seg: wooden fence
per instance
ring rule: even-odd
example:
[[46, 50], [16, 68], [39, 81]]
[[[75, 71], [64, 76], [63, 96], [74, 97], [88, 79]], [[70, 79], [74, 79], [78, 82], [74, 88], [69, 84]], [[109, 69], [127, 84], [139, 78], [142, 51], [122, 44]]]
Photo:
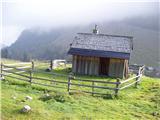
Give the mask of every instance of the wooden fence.
[[[85, 90], [79, 90], [77, 91], [82, 92], [93, 94], [91, 95], [98, 94], [104, 95], [107, 93], [97, 92], [95, 91], [98, 89], [110, 90], [114, 92], [115, 96], [117, 96], [119, 92], [119, 91], [134, 85], [135, 85], [136, 88], [137, 86], [141, 80], [141, 78], [143, 74], [144, 68], [146, 66], [139, 66], [138, 69], [138, 73], [134, 77], [124, 80], [116, 79], [116, 81], [110, 81], [94, 80], [84, 79], [76, 77], [72, 74], [67, 75], [54, 73], [55, 72], [47, 72], [39, 70], [35, 70], [34, 67], [34, 62], [30, 62], [32, 63], [27, 63], [9, 64], [5, 64], [1, 63], [1, 78], [5, 78], [3, 77], [6, 76], [17, 79], [23, 81], [31, 83], [29, 84], [34, 84], [52, 87], [57, 88], [61, 88], [66, 89], [66, 90], [69, 94], [78, 90], [74, 88], [73, 87], [73, 86], [77, 86], [79, 88], [83, 87], [84, 88], [89, 88], [90, 90], [91, 91]], [[58, 76], [63, 77], [65, 78], [63, 80], [44, 78], [37, 76], [39, 77], [32, 75], [35, 73], [42, 73], [48, 75], [53, 75], [54, 77]], [[51, 83], [55, 83], [54, 85], [52, 84], [48, 84], [36, 82], [36, 80], [44, 81], [48, 81]], [[63, 86], [59, 86], [59, 84], [63, 84]], [[103, 86], [101, 85], [96, 85], [99, 84], [103, 84]], [[84, 84], [85, 83], [90, 83], [88, 84]], [[26, 65], [28, 66], [23, 66]], [[107, 86], [109, 85], [110, 87]], [[23, 73], [25, 74], [22, 74]], [[83, 85], [82, 83], [83, 82]]]

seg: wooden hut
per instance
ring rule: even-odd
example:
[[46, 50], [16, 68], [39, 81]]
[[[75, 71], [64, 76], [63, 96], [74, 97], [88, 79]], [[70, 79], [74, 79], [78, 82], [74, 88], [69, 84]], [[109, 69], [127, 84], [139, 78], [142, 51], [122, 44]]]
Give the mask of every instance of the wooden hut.
[[74, 40], [73, 41], [70, 45], [70, 50], [69, 48], [68, 54], [69, 54], [73, 55], [72, 68], [72, 72], [74, 73], [88, 75], [104, 75], [112, 77], [116, 77], [123, 78], [128, 76], [128, 67], [130, 56], [130, 54], [133, 49], [133, 44], [132, 40], [134, 38], [129, 36], [111, 35], [103, 34], [98, 34], [98, 31], [96, 27], [95, 28], [92, 33], [78, 33]]

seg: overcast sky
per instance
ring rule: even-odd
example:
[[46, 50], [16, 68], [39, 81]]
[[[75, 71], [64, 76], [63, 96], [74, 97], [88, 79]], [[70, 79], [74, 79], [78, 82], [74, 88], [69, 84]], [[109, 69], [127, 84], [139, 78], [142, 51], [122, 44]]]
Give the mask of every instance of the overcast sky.
[[[133, 16], [138, 15], [142, 15], [152, 13], [157, 11], [158, 9], [158, 0], [132, 0], [128, 3], [127, 0], [119, 0], [119, 3], [114, 0], [108, 1], [110, 0], [42, 0], [44, 1], [38, 0], [20, 0], [22, 1], [14, 0], [1, 0], [1, 31], [2, 29], [1, 36], [1, 40], [4, 44], [9, 45], [15, 41], [23, 30], [27, 28], [37, 27], [38, 26], [46, 28], [56, 27], [63, 26], [84, 25], [89, 24], [93, 22], [98, 22], [115, 20], [119, 20], [124, 18]], [[141, 2], [136, 2], [136, 1], [140, 1]]]

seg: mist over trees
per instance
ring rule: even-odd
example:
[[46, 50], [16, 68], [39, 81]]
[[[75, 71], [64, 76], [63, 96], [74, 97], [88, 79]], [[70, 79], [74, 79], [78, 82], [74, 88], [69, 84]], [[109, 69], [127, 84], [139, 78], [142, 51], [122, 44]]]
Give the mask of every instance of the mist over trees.
[[[68, 48], [69, 50], [69, 45], [78, 32], [92, 32], [93, 26], [94, 28], [94, 23], [89, 25], [85, 26], [63, 27], [65, 28], [59, 27], [61, 28], [53, 28], [47, 31], [46, 31], [41, 28], [37, 28], [27, 29], [23, 31], [15, 43], [14, 43], [10, 46], [3, 49], [2, 52], [2, 57], [7, 58], [16, 59], [26, 61], [28, 61], [32, 59], [38, 59], [42, 60], [51, 59], [65, 59], [69, 57], [67, 54]], [[119, 21], [106, 22], [96, 23], [99, 27], [99, 33], [110, 34], [126, 35], [133, 36], [134, 38], [134, 51], [133, 51], [130, 63], [145, 64], [151, 66], [158, 66], [158, 60], [159, 62], [158, 53], [158, 45], [159, 41], [158, 37], [160, 32], [158, 28], [158, 16], [154, 15], [150, 15], [146, 16], [140, 16], [129, 18]]]

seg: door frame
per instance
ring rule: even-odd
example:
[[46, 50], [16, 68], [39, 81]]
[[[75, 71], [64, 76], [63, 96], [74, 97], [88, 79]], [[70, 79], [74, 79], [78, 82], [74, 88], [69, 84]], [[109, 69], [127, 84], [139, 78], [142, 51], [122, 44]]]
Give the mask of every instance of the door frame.
[[99, 60], [99, 75], [108, 76], [109, 74], [109, 70], [110, 58], [104, 57], [100, 57]]

